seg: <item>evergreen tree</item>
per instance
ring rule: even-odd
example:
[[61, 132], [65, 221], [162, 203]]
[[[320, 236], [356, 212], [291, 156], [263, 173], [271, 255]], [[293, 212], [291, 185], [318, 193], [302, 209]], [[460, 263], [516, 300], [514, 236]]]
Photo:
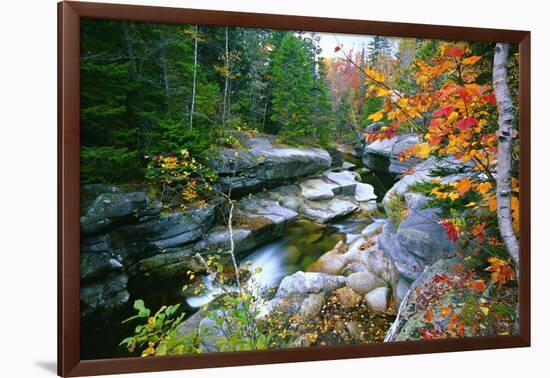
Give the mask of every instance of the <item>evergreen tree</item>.
[[296, 36], [290, 33], [283, 38], [280, 46], [275, 55], [272, 73], [274, 85], [273, 94], [273, 109], [272, 120], [278, 124], [281, 136], [287, 141], [297, 143], [303, 142], [314, 134], [312, 112], [313, 114], [313, 100], [314, 80], [311, 60], [302, 41]]
[[388, 59], [391, 55], [392, 49], [392, 45], [390, 40], [388, 37], [378, 36], [374, 36], [367, 46], [368, 53], [367, 58], [369, 65], [379, 70], [387, 71], [387, 67], [383, 67], [386, 65]]
[[317, 131], [317, 137], [320, 144], [325, 146], [330, 143], [334, 129], [334, 117], [332, 111], [332, 101], [330, 96], [326, 77], [325, 68], [323, 63], [320, 59], [317, 63], [317, 75], [315, 79], [313, 91], [313, 119], [314, 125]]

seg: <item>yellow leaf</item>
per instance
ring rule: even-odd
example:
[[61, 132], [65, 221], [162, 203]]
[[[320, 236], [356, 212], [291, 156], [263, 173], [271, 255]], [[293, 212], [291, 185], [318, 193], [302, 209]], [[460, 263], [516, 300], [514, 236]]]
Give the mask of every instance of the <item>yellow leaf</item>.
[[378, 97], [383, 97], [387, 96], [392, 93], [391, 92], [389, 89], [382, 87], [377, 87], [375, 90], [375, 95]]
[[394, 110], [390, 112], [387, 115], [388, 120], [392, 120], [397, 116], [399, 115], [399, 110]]
[[458, 118], [459, 114], [457, 113], [459, 112], [453, 111], [447, 119], [447, 123], [449, 124], [453, 124]]
[[511, 206], [514, 230], [519, 233], [519, 221], [520, 213], [519, 204], [519, 200], [517, 197], [513, 196], [511, 199]]
[[417, 157], [422, 158], [428, 158], [431, 151], [431, 147], [426, 143], [420, 143], [415, 146], [415, 152]]
[[155, 352], [154, 343], [150, 342], [149, 341], [148, 347], [142, 352], [141, 357], [145, 357], [150, 356], [155, 354]]
[[439, 191], [442, 189], [439, 187], [435, 187], [431, 190], [431, 194], [435, 195], [437, 199], [445, 199], [450, 195], [447, 193]]
[[486, 317], [487, 316], [489, 312], [489, 308], [487, 307], [480, 307], [480, 309], [483, 313]]
[[373, 121], [376, 122], [383, 118], [384, 114], [380, 111], [379, 111], [370, 115], [369, 115], [368, 119]]
[[466, 205], [464, 206], [468, 207], [472, 207], [477, 205], [476, 204], [475, 202], [470, 202]]
[[489, 182], [484, 182], [477, 185], [477, 189], [481, 194], [485, 194], [486, 193], [492, 188], [492, 184]]
[[480, 60], [481, 58], [481, 56], [473, 56], [463, 59], [461, 63], [464, 65], [469, 65], [474, 64]]

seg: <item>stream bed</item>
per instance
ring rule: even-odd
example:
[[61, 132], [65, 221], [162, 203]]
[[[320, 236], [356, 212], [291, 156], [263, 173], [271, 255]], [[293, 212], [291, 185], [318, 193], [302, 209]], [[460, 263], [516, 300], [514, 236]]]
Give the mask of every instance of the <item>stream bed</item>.
[[[263, 290], [277, 287], [285, 277], [299, 271], [304, 271], [322, 255], [333, 248], [340, 241], [344, 241], [348, 244], [358, 237], [364, 229], [384, 216], [376, 211], [373, 215], [357, 212], [349, 216], [323, 225], [301, 218], [290, 223], [285, 229], [282, 237], [255, 248], [238, 262], [241, 267], [247, 262], [251, 263], [249, 270], [253, 275], [255, 284]], [[180, 310], [190, 316], [199, 308], [214, 299], [222, 290], [212, 286], [207, 276], [203, 274], [202, 278], [207, 290], [199, 295], [190, 295], [181, 291], [185, 279], [156, 283], [153, 290], [144, 291], [139, 282], [129, 282], [130, 292], [138, 293], [130, 299], [129, 304], [125, 310], [108, 318], [89, 320], [82, 324], [82, 340], [87, 340], [86, 347], [82, 349], [82, 359], [125, 357], [129, 356], [128, 352], [118, 345], [123, 338], [132, 334], [135, 324], [121, 324], [122, 320], [135, 314], [131, 304], [140, 297], [153, 312], [163, 305], [181, 303]], [[392, 175], [370, 172], [364, 168], [360, 159], [345, 155], [345, 160], [355, 165], [352, 169], [360, 174], [362, 182], [373, 185], [379, 204], [386, 192], [397, 179]], [[261, 268], [258, 272], [254, 272], [256, 268]]]

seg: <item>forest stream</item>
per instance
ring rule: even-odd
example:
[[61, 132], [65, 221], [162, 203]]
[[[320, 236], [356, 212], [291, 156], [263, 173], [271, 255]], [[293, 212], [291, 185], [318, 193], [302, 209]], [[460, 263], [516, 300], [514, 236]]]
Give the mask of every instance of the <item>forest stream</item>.
[[[286, 227], [282, 237], [275, 241], [270, 242], [255, 249], [240, 261], [241, 269], [247, 263], [251, 264], [248, 269], [253, 273], [257, 267], [262, 271], [253, 274], [253, 281], [259, 286], [265, 289], [278, 286], [284, 277], [288, 276], [298, 271], [306, 271], [321, 256], [332, 249], [340, 241], [345, 241], [348, 245], [358, 238], [363, 230], [368, 233], [369, 229], [365, 228], [371, 224], [373, 228], [384, 221], [381, 213], [378, 218], [361, 213], [336, 220], [328, 224], [323, 225], [304, 219], [296, 220]], [[345, 154], [344, 160], [355, 165], [354, 169], [361, 175], [361, 182], [372, 185], [377, 195], [377, 202], [381, 201], [387, 191], [396, 180], [394, 175], [383, 173], [374, 173], [364, 167], [361, 160], [349, 154]], [[205, 284], [211, 291], [199, 296], [186, 297], [186, 303], [192, 308], [197, 308], [205, 305], [215, 297], [220, 288], [213, 287], [205, 275]]]
[[[237, 262], [242, 269], [248, 263], [247, 269], [253, 275], [247, 279], [258, 286], [265, 297], [272, 297], [267, 291], [278, 286], [284, 278], [300, 271], [308, 271], [312, 264], [341, 241], [350, 244], [359, 238], [361, 234], [373, 230], [385, 221], [383, 213], [376, 212], [372, 215], [364, 212], [358, 212], [322, 225], [306, 219], [298, 219], [286, 225], [281, 237], [276, 240], [268, 242], [255, 248]], [[174, 279], [157, 283], [152, 291], [150, 286], [143, 287], [140, 282], [129, 282], [132, 291], [136, 292], [152, 308], [160, 308], [163, 304], [181, 303], [180, 311], [188, 317], [220, 295], [224, 289], [210, 282], [209, 275], [205, 274], [199, 277], [205, 288], [199, 295], [192, 295], [182, 291], [182, 279]], [[88, 340], [98, 339], [98, 343], [88, 343], [95, 348], [87, 347], [83, 352], [84, 359], [103, 358], [128, 356], [128, 352], [118, 345], [124, 335], [132, 331], [132, 326], [127, 324], [112, 325], [132, 314], [127, 309], [108, 320], [98, 319], [87, 320], [82, 330]], [[364, 167], [360, 158], [344, 153], [344, 161], [353, 165], [352, 170], [360, 174], [360, 181], [373, 186], [379, 203], [387, 191], [395, 183], [396, 178], [393, 174], [370, 171]], [[380, 322], [384, 329], [379, 329], [382, 333], [386, 331], [388, 325]]]
[[141, 357], [252, 350], [517, 334], [518, 282], [520, 217], [518, 146], [519, 125], [509, 121], [519, 114], [519, 51], [517, 45], [370, 36], [338, 37], [331, 33], [194, 25], [180, 25], [83, 19], [81, 27], [80, 210], [80, 359]]

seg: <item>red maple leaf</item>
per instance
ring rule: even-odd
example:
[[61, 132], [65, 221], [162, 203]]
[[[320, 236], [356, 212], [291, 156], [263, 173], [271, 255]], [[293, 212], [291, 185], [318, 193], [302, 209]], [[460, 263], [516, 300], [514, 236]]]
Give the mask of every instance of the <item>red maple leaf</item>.
[[433, 112], [433, 116], [436, 117], [446, 116], [447, 117], [452, 113], [455, 108], [455, 106], [453, 105], [447, 105], [440, 108]]
[[472, 231], [472, 235], [477, 238], [479, 244], [481, 244], [484, 242], [485, 236], [485, 230], [486, 224], [487, 223], [483, 222], [475, 225]]
[[467, 118], [465, 118], [457, 122], [457, 127], [462, 131], [466, 131], [473, 126], [479, 125], [477, 124], [479, 123], [475, 118], [469, 117]]
[[454, 242], [458, 241], [459, 237], [459, 233], [451, 219], [444, 219], [439, 222], [445, 229], [445, 230], [450, 241], [454, 243]]

